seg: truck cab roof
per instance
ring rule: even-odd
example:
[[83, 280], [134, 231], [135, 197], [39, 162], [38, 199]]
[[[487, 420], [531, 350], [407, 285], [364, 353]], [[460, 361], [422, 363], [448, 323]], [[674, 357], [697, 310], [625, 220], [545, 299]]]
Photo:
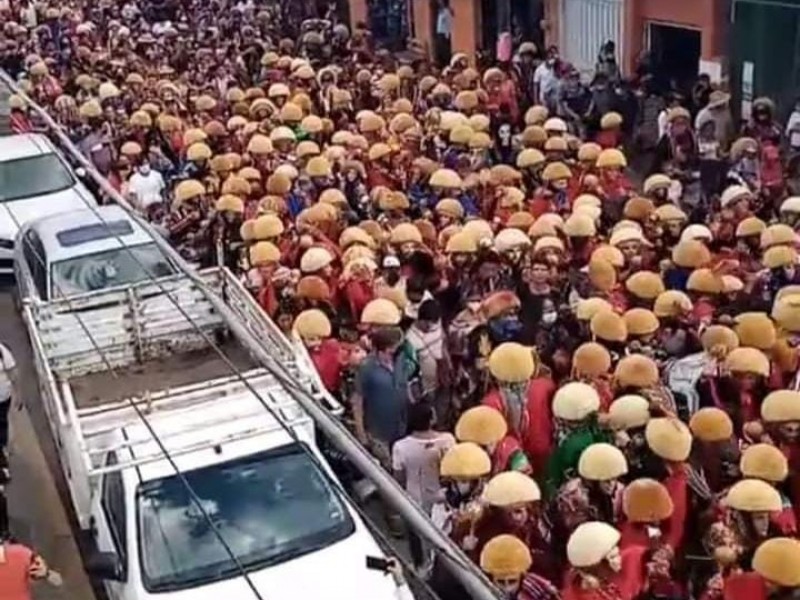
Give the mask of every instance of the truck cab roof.
[[0, 162], [11, 161], [30, 157], [56, 153], [56, 150], [51, 142], [45, 135], [37, 133], [27, 133], [10, 136], [4, 136], [0, 137]]
[[92, 209], [88, 209], [59, 213], [38, 219], [30, 224], [30, 229], [36, 232], [43, 245], [49, 263], [125, 247], [151, 243], [153, 233], [149, 232], [127, 214], [125, 210], [115, 204]]

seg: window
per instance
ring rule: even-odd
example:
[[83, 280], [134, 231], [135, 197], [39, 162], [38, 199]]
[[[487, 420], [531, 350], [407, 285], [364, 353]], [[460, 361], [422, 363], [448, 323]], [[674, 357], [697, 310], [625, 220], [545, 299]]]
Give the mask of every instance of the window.
[[284, 562], [326, 547], [351, 535], [355, 529], [344, 502], [328, 482], [315, 461], [297, 444], [184, 473], [189, 485], [199, 499], [202, 510], [190, 497], [185, 486], [176, 475], [144, 483], [137, 490], [138, 543], [144, 587], [151, 593], [172, 591], [238, 576], [240, 572], [209, 524], [209, 518], [247, 572]]
[[88, 242], [114, 238], [133, 234], [133, 228], [130, 222], [126, 221], [109, 221], [105, 222], [87, 225], [66, 230], [57, 233], [56, 237], [60, 244], [65, 247], [70, 247], [84, 244]]
[[175, 268], [155, 243], [149, 243], [136, 246], [123, 247], [55, 262], [51, 265], [54, 297], [69, 296], [108, 288], [116, 286], [133, 284], [153, 278], [163, 277], [176, 273]]
[[24, 245], [23, 250], [26, 262], [30, 271], [32, 279], [39, 295], [43, 299], [47, 299], [47, 271], [45, 265], [45, 260], [44, 249], [38, 236], [33, 230], [29, 230], [25, 235], [23, 243]]
[[56, 154], [44, 154], [4, 162], [0, 162], [0, 179], [3, 183], [0, 193], [0, 202], [6, 202], [19, 199], [55, 193], [73, 187], [76, 182], [68, 169]]
[[[126, 562], [127, 548], [125, 497], [121, 473], [117, 472], [106, 473], [103, 479], [101, 503], [117, 553], [123, 566]], [[106, 462], [106, 466], [117, 464], [115, 453], [110, 453]]]

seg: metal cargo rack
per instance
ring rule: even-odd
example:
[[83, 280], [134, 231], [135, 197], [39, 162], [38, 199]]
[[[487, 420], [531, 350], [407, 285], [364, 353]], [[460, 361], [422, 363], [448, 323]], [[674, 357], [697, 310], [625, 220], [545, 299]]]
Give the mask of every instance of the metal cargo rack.
[[[77, 409], [71, 398], [67, 398], [68, 420], [77, 439], [86, 472], [90, 478], [164, 460], [166, 456], [159, 450], [135, 458], [129, 450], [138, 445], [151, 442], [152, 438], [146, 429], [142, 429], [144, 434], [109, 443], [103, 440], [117, 431], [142, 424], [141, 418], [134, 406], [157, 428], [159, 417], [179, 418], [191, 413], [193, 418], [184, 425], [159, 434], [172, 458], [284, 430], [284, 428], [311, 427], [311, 419], [290, 396], [279, 382], [264, 369], [259, 368], [241, 374], [260, 395], [277, 417], [271, 418], [263, 406], [238, 376], [226, 377], [89, 408]], [[226, 403], [235, 406], [250, 395], [253, 405], [245, 410], [234, 410], [222, 416], [219, 411], [207, 409]], [[235, 432], [219, 433], [220, 427], [242, 420], [243, 426]], [[206, 432], [202, 439], [180, 445], [180, 436]], [[104, 457], [111, 452], [117, 453], [118, 461], [110, 465], [104, 464]]]

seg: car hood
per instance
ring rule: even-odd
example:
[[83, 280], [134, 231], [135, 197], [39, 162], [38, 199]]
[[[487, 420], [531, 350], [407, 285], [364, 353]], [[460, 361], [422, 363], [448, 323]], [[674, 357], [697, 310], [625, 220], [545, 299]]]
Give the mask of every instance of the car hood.
[[9, 201], [0, 204], [0, 239], [13, 240], [20, 226], [33, 219], [57, 212], [64, 212], [87, 208], [87, 202], [94, 203], [90, 198], [89, 194], [78, 187], [73, 187], [51, 194]]
[[[262, 570], [249, 573], [250, 580], [264, 598], [268, 600], [295, 600], [299, 598], [323, 598], [327, 600], [396, 600], [396, 588], [392, 577], [379, 572], [366, 569], [366, 556], [384, 556], [367, 532], [359, 525], [355, 534], [326, 548]], [[242, 577], [180, 591], [152, 594], [147, 597], [162, 600], [218, 600], [222, 598], [248, 598], [254, 595]]]

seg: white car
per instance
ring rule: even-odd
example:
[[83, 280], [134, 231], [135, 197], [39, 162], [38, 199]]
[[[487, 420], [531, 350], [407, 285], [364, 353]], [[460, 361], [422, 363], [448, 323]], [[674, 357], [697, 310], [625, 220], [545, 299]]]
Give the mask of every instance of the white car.
[[115, 205], [63, 212], [32, 220], [20, 230], [15, 244], [13, 265], [19, 298], [47, 302], [60, 297], [78, 295], [114, 287], [135, 284], [149, 279], [173, 275], [178, 272], [173, 260], [158, 247], [153, 238], [157, 233], [153, 230], [148, 230], [132, 219], [124, 209]]
[[88, 203], [96, 206], [96, 200], [46, 136], [39, 134], [23, 134], [0, 137], [0, 275], [13, 273], [13, 253], [14, 241], [19, 228], [31, 219], [56, 212], [86, 209]]
[[[313, 426], [307, 418], [299, 442], [280, 430], [248, 440], [233, 441], [222, 446], [183, 454], [177, 444], [202, 447], [208, 431], [189, 432], [193, 422], [209, 421], [213, 408], [149, 418], [186, 480], [184, 484], [166, 459], [116, 471], [122, 464], [135, 464], [160, 451], [150, 437], [143, 424], [126, 427], [115, 440], [108, 438], [109, 447], [121, 449], [108, 454], [104, 462], [109, 471], [104, 477], [93, 509], [97, 553], [89, 556], [85, 568], [97, 580], [102, 580], [110, 600], [207, 600], [255, 598], [239, 569], [240, 565], [265, 600], [291, 600], [297, 598], [324, 598], [328, 600], [395, 600], [397, 589], [390, 576], [366, 568], [366, 556], [384, 557], [361, 518], [331, 483], [333, 476], [312, 443]], [[220, 413], [216, 430], [220, 436], [250, 427], [262, 427], [269, 416], [257, 410], [247, 417], [252, 397], [226, 404], [226, 414], [243, 416], [228, 423]]]

